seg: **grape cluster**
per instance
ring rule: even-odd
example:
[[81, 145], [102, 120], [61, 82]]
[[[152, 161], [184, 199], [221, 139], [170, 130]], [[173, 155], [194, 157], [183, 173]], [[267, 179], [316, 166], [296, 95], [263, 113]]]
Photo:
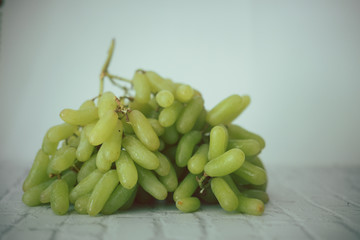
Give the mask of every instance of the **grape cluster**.
[[93, 216], [100, 214], [110, 214], [130, 208], [135, 203], [152, 203], [157, 200], [175, 203], [176, 207], [183, 212], [193, 212], [199, 209], [201, 203], [219, 203], [224, 210], [230, 212], [234, 211], [254, 215], [262, 215], [268, 196], [266, 192], [267, 178], [263, 164], [258, 155], [265, 146], [264, 138], [232, 123], [248, 105], [250, 101], [249, 96], [232, 95], [222, 101], [208, 112], [204, 107], [204, 100], [200, 92], [186, 84], [176, 83], [151, 71], [137, 70], [130, 81], [110, 74], [106, 71], [112, 54], [113, 44], [101, 75], [101, 84], [105, 78], [128, 81], [132, 87], [131, 91], [125, 88], [123, 96], [117, 96], [111, 92], [104, 92], [101, 85], [99, 97], [84, 102], [78, 109], [65, 109], [61, 111], [60, 116], [64, 123], [51, 127], [44, 136], [41, 149], [38, 151], [31, 169], [23, 184], [23, 202], [30, 207], [49, 203], [54, 213], [60, 215], [67, 214], [72, 203], [76, 212]]

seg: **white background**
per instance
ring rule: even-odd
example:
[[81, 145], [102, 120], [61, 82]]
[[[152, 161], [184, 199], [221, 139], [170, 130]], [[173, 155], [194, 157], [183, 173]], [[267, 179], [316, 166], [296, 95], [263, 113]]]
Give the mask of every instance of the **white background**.
[[[43, 136], [49, 127], [61, 123], [59, 112], [64, 108], [77, 108], [84, 100], [97, 96], [99, 84], [98, 76], [112, 38], [116, 39], [115, 55], [110, 66], [110, 72], [130, 78], [136, 69], [141, 68], [154, 71], [177, 82], [188, 83], [202, 92], [207, 110], [230, 94], [249, 94], [252, 99], [250, 106], [235, 122], [263, 136], [268, 144], [261, 155], [265, 165], [323, 165], [358, 165], [360, 160], [359, 127], [360, 115], [360, 1], [309, 1], [103, 1], [7, 0], [1, 9], [0, 78], [0, 141], [0, 161], [16, 161], [30, 167], [36, 152], [40, 148]], [[112, 89], [107, 81], [105, 89]]]

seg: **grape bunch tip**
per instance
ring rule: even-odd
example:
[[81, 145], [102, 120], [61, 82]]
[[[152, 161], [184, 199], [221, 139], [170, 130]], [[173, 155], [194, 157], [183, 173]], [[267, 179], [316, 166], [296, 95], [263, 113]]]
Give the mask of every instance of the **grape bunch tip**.
[[[93, 216], [120, 213], [137, 204], [151, 204], [161, 201], [175, 205], [181, 212], [190, 213], [199, 210], [202, 204], [218, 204], [225, 212], [235, 212], [252, 215], [263, 215], [265, 205], [270, 199], [266, 192], [267, 182], [267, 174], [259, 155], [265, 146], [265, 140], [260, 136], [232, 122], [246, 109], [250, 102], [249, 95], [230, 95], [208, 111], [204, 106], [204, 99], [200, 92], [187, 84], [174, 82], [154, 72], [141, 69], [136, 70], [133, 77], [129, 79], [110, 74], [108, 70], [114, 50], [115, 40], [112, 40], [105, 63], [101, 69], [99, 95], [83, 102], [78, 109], [64, 108], [60, 113], [60, 117], [64, 122], [48, 129], [24, 183], [22, 201], [30, 207], [49, 203], [54, 214], [61, 215], [68, 214], [71, 204], [77, 213]], [[122, 96], [109, 91], [104, 92], [105, 78], [122, 90]]]

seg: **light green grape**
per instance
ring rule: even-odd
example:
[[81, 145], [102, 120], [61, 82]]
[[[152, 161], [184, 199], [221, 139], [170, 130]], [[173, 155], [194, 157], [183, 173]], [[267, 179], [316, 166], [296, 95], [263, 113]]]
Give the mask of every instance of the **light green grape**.
[[244, 162], [241, 167], [234, 172], [234, 173], [250, 183], [256, 185], [261, 185], [266, 183], [267, 182], [267, 178], [265, 170], [261, 168], [254, 165], [247, 161], [244, 161]]
[[203, 100], [201, 96], [195, 96], [184, 108], [177, 120], [176, 124], [176, 128], [178, 132], [184, 134], [192, 130], [196, 122], [196, 121], [203, 109], [204, 100]]
[[141, 166], [147, 169], [152, 170], [157, 169], [159, 166], [159, 160], [156, 155], [147, 148], [136, 138], [133, 136], [129, 135], [124, 137], [123, 142], [123, 146], [129, 154], [134, 161]]
[[162, 90], [167, 90], [171, 92], [174, 92], [175, 85], [170, 81], [166, 80], [156, 73], [152, 71], [146, 71], [145, 75], [146, 75], [149, 81], [153, 93], [156, 93]]
[[190, 101], [194, 95], [194, 91], [192, 87], [189, 85], [183, 84], [179, 84], [176, 89], [175, 96], [176, 100], [177, 100], [183, 103], [186, 103]]
[[60, 113], [60, 118], [65, 122], [72, 125], [78, 125], [83, 126], [88, 124], [98, 119], [98, 108], [96, 107], [87, 107], [89, 108], [78, 109], [80, 110], [68, 109], [63, 109]]
[[80, 214], [87, 214], [87, 208], [89, 200], [91, 193], [89, 193], [80, 197], [75, 201], [74, 206], [75, 211]]
[[137, 71], [136, 71], [133, 77], [132, 82], [134, 87], [135, 93], [135, 101], [137, 101], [144, 104], [149, 102], [150, 98], [151, 90], [150, 84], [144, 72], [139, 70]]
[[88, 135], [88, 139], [90, 143], [91, 144], [95, 146], [102, 144], [106, 139], [110, 137], [117, 124], [118, 120], [118, 116], [116, 112], [109, 110], [108, 112], [104, 113], [104, 115], [99, 119], [91, 130]]
[[46, 181], [32, 187], [28, 189], [23, 194], [22, 199], [23, 203], [30, 207], [35, 206], [37, 206], [41, 204], [40, 197], [41, 193], [54, 181], [55, 181], [55, 178], [53, 178]]
[[88, 140], [87, 136], [86, 135], [87, 128], [95, 126], [93, 125], [86, 125], [81, 132], [80, 137], [80, 141], [78, 146], [76, 150], [76, 157], [78, 161], [83, 162], [87, 161], [91, 156], [95, 148]]
[[51, 196], [50, 200], [51, 208], [55, 214], [59, 215], [63, 215], [66, 214], [69, 208], [69, 191], [67, 182], [63, 179], [59, 179], [54, 182], [51, 192]]
[[180, 114], [183, 109], [183, 104], [177, 101], [174, 101], [172, 105], [161, 110], [161, 111], [158, 118], [160, 125], [164, 127], [168, 127], [172, 126], [175, 123], [178, 118]]
[[97, 169], [96, 164], [96, 158], [97, 154], [96, 153], [92, 155], [89, 160], [85, 161], [81, 167], [77, 175], [77, 181], [79, 182], [87, 176], [92, 172]]
[[172, 145], [176, 143], [179, 139], [180, 136], [176, 129], [176, 127], [177, 126], [173, 125], [169, 127], [167, 127], [166, 126], [165, 131], [163, 135], [162, 134], [162, 138], [166, 144]]
[[169, 174], [164, 176], [158, 176], [159, 181], [164, 185], [168, 192], [174, 192], [176, 189], [178, 185], [178, 180], [176, 172], [174, 167], [171, 163], [170, 166]]
[[128, 189], [119, 184], [112, 193], [102, 209], [101, 213], [106, 214], [112, 214], [118, 210], [126, 204], [128, 200], [132, 197], [133, 193], [136, 192], [137, 186], [133, 186], [133, 188], [129, 189]]
[[202, 135], [200, 131], [191, 131], [183, 136], [178, 144], [178, 146], [176, 152], [176, 162], [177, 166], [182, 167], [188, 166], [187, 165], [187, 164], [192, 155], [195, 145], [200, 142]]
[[253, 139], [230, 139], [228, 142], [228, 149], [235, 148], [241, 149], [247, 157], [252, 156], [254, 156], [260, 153], [261, 149], [259, 142]]
[[138, 175], [138, 181], [140, 186], [148, 193], [155, 198], [159, 200], [164, 200], [167, 196], [167, 190], [163, 184], [156, 178], [155, 174], [151, 171], [141, 167], [142, 166], [137, 165]]
[[93, 190], [89, 199], [87, 212], [88, 211], [89, 216], [94, 216], [98, 214], [102, 209], [109, 198], [111, 194], [119, 183], [119, 181], [116, 170], [110, 170], [102, 176], [98, 183], [95, 186]]
[[243, 196], [250, 198], [255, 198], [260, 200], [265, 204], [269, 201], [269, 197], [267, 193], [261, 190], [254, 189], [250, 189], [248, 190], [242, 191]]
[[77, 126], [71, 125], [67, 123], [65, 123], [58, 125], [54, 126], [48, 130], [47, 135], [47, 137], [51, 142], [56, 143], [69, 137], [77, 130]]
[[205, 164], [208, 162], [208, 157], [209, 145], [207, 144], [202, 144], [196, 152], [189, 160], [187, 164], [187, 167], [190, 172], [194, 174], [199, 174], [203, 172]]
[[217, 177], [211, 179], [211, 189], [219, 203], [222, 208], [226, 211], [230, 212], [236, 210], [238, 206], [238, 198], [236, 195], [224, 179]]
[[100, 119], [102, 118], [110, 111], [114, 112], [117, 107], [116, 98], [116, 96], [111, 92], [104, 92], [99, 99], [98, 104], [98, 115]]
[[239, 149], [234, 148], [236, 149], [231, 149], [214, 159], [213, 159], [206, 164], [204, 168], [205, 173], [209, 176], [214, 177], [219, 177], [227, 175], [235, 171], [240, 168], [243, 164], [245, 159], [245, 154]]
[[59, 142], [51, 142], [48, 137], [46, 133], [43, 139], [42, 146], [42, 148], [43, 152], [49, 155], [53, 155], [56, 152]]
[[40, 149], [37, 153], [32, 166], [24, 182], [22, 187], [23, 191], [26, 191], [32, 187], [37, 185], [48, 180], [49, 178], [48, 173], [47, 175], [47, 170], [49, 162], [49, 156], [46, 154], [41, 150]]
[[135, 165], [129, 154], [125, 151], [121, 151], [121, 153], [119, 159], [115, 162], [116, 164], [116, 168], [119, 180], [122, 186], [127, 189], [132, 189], [136, 184], [138, 180], [138, 173]]
[[183, 198], [176, 201], [176, 207], [181, 211], [185, 213], [189, 213], [197, 211], [200, 207], [200, 200], [196, 197], [186, 197], [188, 198]]
[[163, 154], [159, 152], [155, 152], [155, 155], [158, 157], [159, 161], [159, 167], [154, 171], [160, 176], [165, 176], [169, 174], [170, 170], [170, 166], [171, 164], [167, 157]]
[[156, 101], [159, 106], [165, 108], [169, 107], [173, 104], [174, 100], [174, 96], [171, 91], [165, 90], [160, 90], [156, 95]]
[[260, 136], [256, 134], [245, 129], [244, 128], [234, 124], [230, 124], [226, 127], [228, 127], [229, 137], [231, 139], [253, 139], [259, 142], [261, 148], [262, 150], [265, 146], [265, 142], [264, 139]]
[[218, 125], [218, 126], [213, 127], [210, 132], [209, 143], [209, 149], [208, 156], [209, 160], [211, 160], [221, 155], [226, 151], [228, 142], [228, 132], [226, 128], [222, 125]]
[[161, 125], [158, 120], [153, 118], [149, 118], [148, 120], [154, 130], [157, 135], [158, 136], [162, 136], [164, 134], [165, 130], [166, 129], [162, 126]]
[[199, 185], [196, 178], [196, 175], [192, 174], [193, 173], [188, 173], [187, 175], [181, 182], [176, 189], [173, 195], [173, 199], [176, 203], [177, 200], [185, 198], [190, 197], [194, 194], [195, 190], [197, 189]]
[[148, 149], [152, 151], [156, 151], [159, 147], [160, 146], [160, 142], [158, 137], [147, 118], [139, 111], [137, 110], [132, 110], [128, 116], [135, 133], [138, 138]]
[[61, 172], [67, 169], [73, 165], [76, 158], [76, 149], [72, 147], [68, 146], [63, 146], [65, 147], [60, 148], [55, 154], [53, 158], [50, 162], [49, 166], [51, 169], [53, 171], [51, 172], [56, 174]]

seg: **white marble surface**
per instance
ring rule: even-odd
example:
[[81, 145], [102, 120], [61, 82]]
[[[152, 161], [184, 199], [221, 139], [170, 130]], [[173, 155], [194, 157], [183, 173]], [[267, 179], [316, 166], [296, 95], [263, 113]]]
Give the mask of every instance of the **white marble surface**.
[[175, 206], [141, 207], [131, 209], [125, 212], [109, 216], [102, 216], [92, 217], [85, 215], [80, 215], [73, 211], [64, 216], [57, 216], [53, 214], [49, 206], [27, 207], [21, 201], [22, 192], [21, 185], [29, 169], [16, 163], [1, 161], [0, 166], [0, 239], [39, 239], [43, 240], [62, 239], [347, 239], [360, 239], [360, 188], [358, 184], [360, 180], [360, 166], [354, 167], [268, 167], [268, 173], [270, 181], [268, 190], [270, 197], [270, 201], [266, 206], [264, 215], [260, 217], [226, 213], [218, 206], [203, 206], [200, 211], [193, 214], [185, 214], [178, 211]]

